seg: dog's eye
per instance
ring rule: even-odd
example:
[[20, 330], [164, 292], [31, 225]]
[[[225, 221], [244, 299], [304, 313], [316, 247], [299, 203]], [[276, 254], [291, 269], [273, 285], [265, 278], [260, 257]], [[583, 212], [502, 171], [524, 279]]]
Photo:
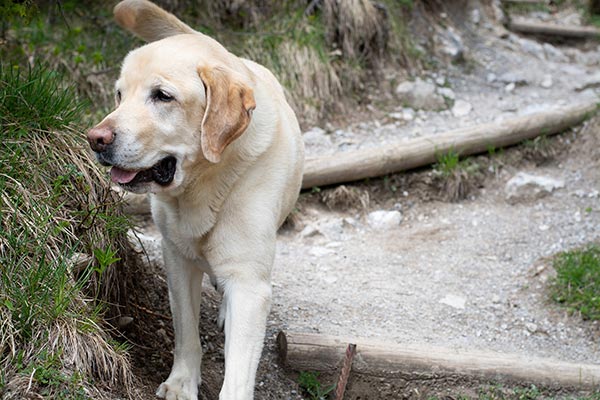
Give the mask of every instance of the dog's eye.
[[156, 89], [152, 91], [152, 95], [151, 96], [153, 100], [157, 101], [166, 102], [170, 102], [174, 100], [174, 97], [170, 95], [162, 90], [158, 89]]

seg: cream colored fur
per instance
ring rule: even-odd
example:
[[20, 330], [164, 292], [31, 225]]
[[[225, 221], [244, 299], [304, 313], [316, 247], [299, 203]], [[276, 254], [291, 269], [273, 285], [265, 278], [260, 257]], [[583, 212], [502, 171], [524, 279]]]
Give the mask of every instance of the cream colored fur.
[[[126, 57], [116, 87], [121, 95], [120, 105], [97, 126], [114, 130], [114, 164], [125, 169], [138, 170], [149, 168], [169, 154], [178, 160], [174, 181], [166, 187], [151, 182], [131, 189], [140, 192], [150, 192], [153, 217], [163, 236], [163, 248], [175, 334], [174, 364], [168, 379], [158, 387], [157, 396], [171, 400], [197, 400], [200, 381], [201, 348], [198, 327], [200, 300], [203, 275], [207, 273], [223, 294], [220, 319], [225, 331], [225, 377], [219, 400], [245, 400], [253, 398], [255, 375], [263, 345], [267, 315], [270, 309], [271, 289], [270, 279], [275, 250], [276, 231], [293, 207], [300, 189], [303, 165], [303, 146], [297, 121], [276, 78], [265, 68], [251, 61], [235, 57], [214, 40], [193, 30], [172, 15], [145, 0], [125, 0], [115, 7], [115, 17], [122, 26], [151, 43], [133, 51]], [[222, 134], [206, 132], [206, 112], [216, 112], [226, 116], [228, 110], [208, 110], [207, 97], [210, 83], [200, 77], [200, 71], [217, 71], [227, 76], [231, 99], [235, 100], [239, 89], [247, 106], [241, 112], [242, 117], [250, 115], [249, 123], [240, 136], [221, 150], [211, 150], [202, 146], [207, 134]], [[148, 101], [149, 92], [157, 85], [167, 89], [177, 100], [165, 104]], [[215, 87], [214, 91], [223, 95], [227, 88]]]

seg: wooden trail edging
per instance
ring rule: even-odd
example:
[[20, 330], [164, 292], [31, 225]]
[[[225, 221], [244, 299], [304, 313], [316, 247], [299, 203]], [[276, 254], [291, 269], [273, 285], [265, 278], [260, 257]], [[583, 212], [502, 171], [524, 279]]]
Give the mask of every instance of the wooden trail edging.
[[286, 367], [299, 371], [317, 371], [335, 373], [344, 357], [348, 343], [356, 343], [356, 352], [352, 366], [354, 372], [373, 376], [413, 380], [441, 379], [451, 377], [465, 377], [481, 380], [526, 383], [532, 383], [547, 387], [574, 388], [586, 390], [600, 389], [600, 365], [579, 363], [571, 363], [554, 360], [472, 350], [467, 351], [419, 345], [399, 345], [395, 343], [385, 343], [364, 339], [349, 339], [324, 335], [285, 332], [280, 331], [277, 340], [280, 359]]
[[528, 20], [512, 18], [508, 24], [507, 28], [515, 32], [526, 34], [554, 36], [573, 39], [600, 39], [600, 29], [591, 26], [561, 25], [552, 23], [528, 21]]
[[308, 188], [358, 180], [366, 178], [382, 176], [387, 174], [424, 166], [435, 162], [437, 154], [443, 154], [453, 150], [462, 156], [485, 152], [492, 148], [498, 148], [516, 144], [527, 139], [531, 139], [543, 134], [550, 135], [558, 133], [585, 120], [597, 109], [597, 101], [589, 101], [567, 106], [556, 107], [551, 110], [515, 118], [497, 123], [489, 123], [450, 131], [430, 137], [417, 138], [378, 147], [340, 153], [306, 160], [302, 188]]

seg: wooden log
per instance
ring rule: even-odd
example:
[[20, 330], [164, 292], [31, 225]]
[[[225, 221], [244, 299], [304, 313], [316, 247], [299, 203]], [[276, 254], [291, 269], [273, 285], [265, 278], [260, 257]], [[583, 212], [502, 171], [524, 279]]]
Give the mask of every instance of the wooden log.
[[464, 156], [488, 151], [491, 147], [498, 148], [515, 144], [544, 134], [549, 135], [558, 133], [581, 122], [596, 111], [596, 101], [589, 102], [555, 108], [551, 110], [530, 115], [518, 117], [498, 123], [491, 123], [453, 130], [435, 136], [419, 138], [388, 144], [384, 146], [340, 153], [306, 160], [302, 186], [304, 189], [316, 186], [322, 186], [380, 176], [427, 165], [436, 161], [436, 156], [453, 150]]
[[544, 5], [548, 4], [548, 1], [546, 0], [500, 0], [503, 2], [501, 3], [520, 4], [539, 4]]
[[512, 18], [508, 24], [508, 29], [519, 33], [549, 36], [555, 36], [572, 39], [596, 39], [600, 38], [600, 29], [589, 26], [577, 26], [561, 25], [543, 22], [534, 22], [521, 19]]
[[365, 339], [345, 338], [323, 335], [285, 332], [281, 331], [277, 338], [280, 360], [288, 368], [299, 371], [317, 371], [335, 373], [343, 359], [348, 343], [357, 344], [352, 371], [356, 373], [393, 379], [416, 380], [440, 379], [458, 377], [475, 379], [480, 381], [495, 382], [531, 383], [547, 387], [555, 387], [591, 390], [600, 388], [600, 365], [594, 364], [576, 363], [475, 350], [462, 350], [420, 345], [401, 345], [394, 343], [386, 343]]

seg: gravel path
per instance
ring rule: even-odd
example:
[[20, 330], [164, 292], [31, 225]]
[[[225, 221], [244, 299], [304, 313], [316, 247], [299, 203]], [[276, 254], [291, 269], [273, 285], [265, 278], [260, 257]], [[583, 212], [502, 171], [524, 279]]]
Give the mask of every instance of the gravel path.
[[543, 259], [561, 251], [583, 245], [600, 237], [600, 212], [597, 195], [600, 184], [600, 174], [582, 175], [580, 162], [567, 162], [563, 165], [536, 169], [534, 173], [566, 179], [566, 187], [543, 199], [523, 204], [511, 205], [504, 200], [504, 177], [492, 180], [476, 199], [456, 204], [433, 202], [415, 205], [404, 211], [404, 221], [396, 228], [381, 232], [371, 229], [363, 218], [328, 212], [322, 209], [309, 209], [305, 222], [316, 226], [319, 233], [314, 236], [302, 238], [300, 234], [290, 234], [279, 241], [274, 277], [275, 294], [274, 313], [280, 316], [286, 329], [346, 336], [373, 337], [403, 343], [424, 343], [461, 348], [474, 348], [595, 362], [600, 358], [598, 343], [598, 326], [570, 316], [547, 300], [546, 282], [551, 272], [550, 263]]

